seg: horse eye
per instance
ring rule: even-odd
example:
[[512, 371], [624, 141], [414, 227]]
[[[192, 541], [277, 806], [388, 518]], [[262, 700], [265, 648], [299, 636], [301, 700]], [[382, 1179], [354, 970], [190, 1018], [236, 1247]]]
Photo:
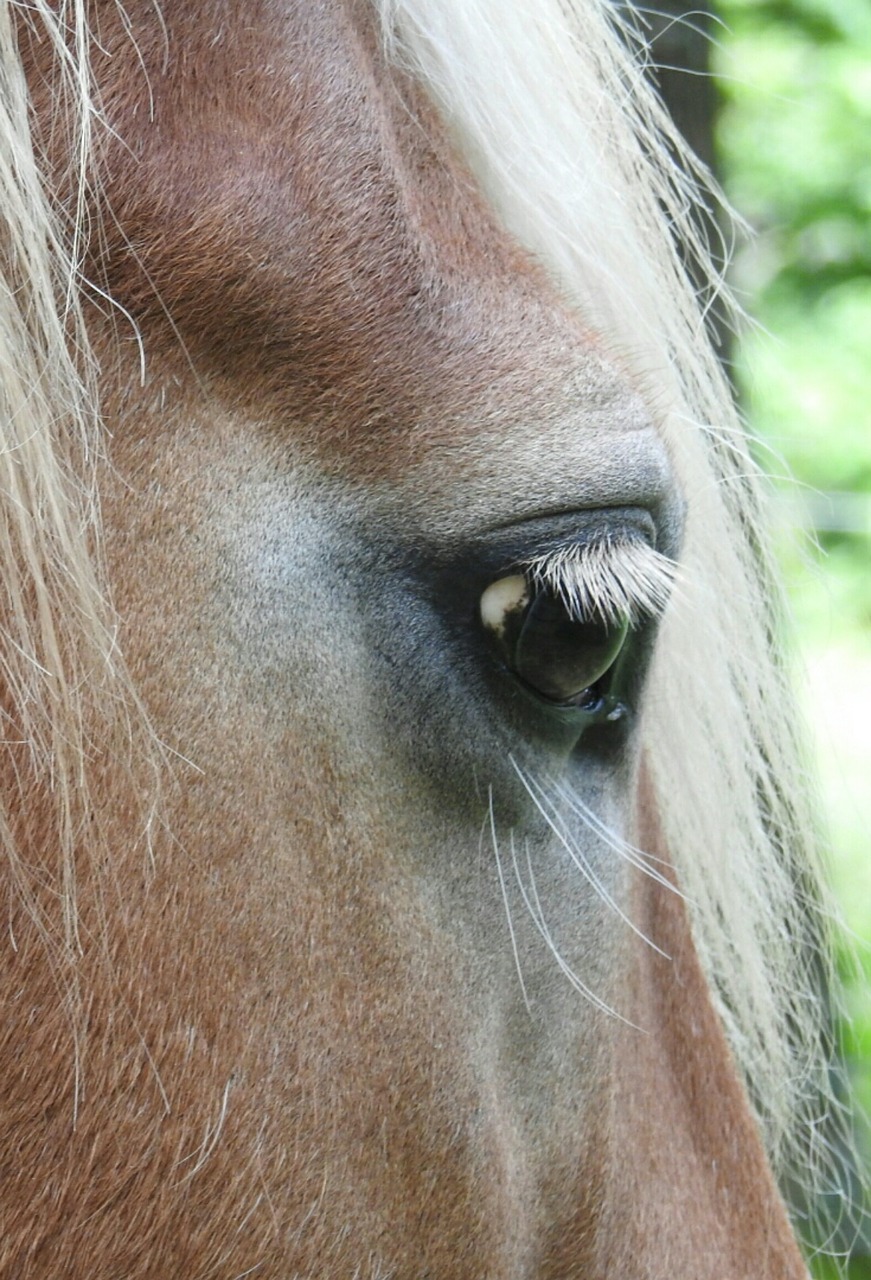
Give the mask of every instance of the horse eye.
[[598, 614], [580, 618], [573, 617], [561, 600], [545, 588], [533, 587], [522, 575], [513, 575], [491, 583], [480, 599], [481, 621], [493, 637], [508, 668], [529, 686], [548, 700], [589, 710], [597, 709], [603, 699], [595, 687], [614, 664], [622, 649], [629, 629], [627, 620], [609, 620]]

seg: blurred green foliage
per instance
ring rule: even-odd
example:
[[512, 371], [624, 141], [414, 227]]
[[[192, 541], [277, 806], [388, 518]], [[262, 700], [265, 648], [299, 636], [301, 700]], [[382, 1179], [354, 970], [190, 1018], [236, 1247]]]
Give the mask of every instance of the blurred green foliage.
[[[718, 9], [725, 23], [716, 58], [724, 104], [719, 121], [719, 148], [730, 197], [758, 233], [755, 243], [739, 256], [735, 283], [752, 313], [778, 340], [744, 339], [737, 367], [754, 426], [786, 457], [797, 480], [818, 489], [867, 494], [871, 488], [871, 93], [871, 1], [860, 0], [723, 0]], [[871, 621], [871, 581], [865, 573], [865, 622]]]
[[[808, 672], [806, 704], [816, 742], [831, 842], [833, 878], [855, 946], [843, 946], [843, 972], [848, 1018], [844, 1023], [844, 1053], [864, 1109], [871, 1111], [871, 636], [871, 0], [718, 0], [715, 65], [722, 101], [718, 129], [719, 164], [729, 197], [758, 233], [737, 255], [733, 282], [746, 309], [756, 322], [735, 347], [735, 380], [766, 469], [775, 476], [783, 520], [783, 556]], [[850, 1280], [871, 1277], [871, 1232], [848, 1268]], [[837, 1274], [823, 1259], [814, 1269], [820, 1278]]]

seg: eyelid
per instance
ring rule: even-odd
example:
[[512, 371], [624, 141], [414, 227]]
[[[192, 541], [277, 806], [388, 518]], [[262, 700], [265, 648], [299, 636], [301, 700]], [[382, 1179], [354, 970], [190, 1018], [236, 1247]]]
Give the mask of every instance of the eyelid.
[[450, 549], [448, 563], [454, 565], [477, 566], [482, 584], [512, 573], [529, 573], [535, 567], [583, 546], [621, 547], [630, 542], [657, 548], [667, 556], [677, 554], [679, 548], [671, 537], [669, 524], [661, 528], [646, 508], [583, 509], [552, 514], [497, 530], [486, 530], [479, 538]]

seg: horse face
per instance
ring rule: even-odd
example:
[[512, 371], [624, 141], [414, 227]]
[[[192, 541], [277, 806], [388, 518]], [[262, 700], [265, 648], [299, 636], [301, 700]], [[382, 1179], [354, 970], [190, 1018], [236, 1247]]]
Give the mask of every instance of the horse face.
[[[126, 32], [107, 48], [113, 74], [105, 96], [119, 140], [108, 156], [105, 198], [119, 225], [105, 248], [106, 289], [141, 323], [149, 386], [133, 406], [106, 401], [115, 428], [112, 458], [125, 485], [109, 516], [124, 532], [109, 539], [122, 617], [135, 618], [127, 651], [161, 734], [209, 780], [189, 783], [171, 829], [205, 827], [220, 777], [231, 863], [252, 860], [247, 883], [268, 883], [281, 915], [272, 862], [362, 878], [358, 890], [371, 922], [390, 910], [388, 886], [407, 881], [432, 900], [451, 947], [477, 954], [481, 1000], [524, 1004], [517, 966], [561, 1008], [576, 1003], [573, 980], [609, 1009], [613, 1002], [613, 907], [627, 867], [594, 826], [602, 821], [617, 841], [629, 837], [636, 765], [633, 746], [653, 628], [640, 624], [619, 647], [619, 689], [612, 671], [587, 708], [535, 688], [481, 619], [481, 601], [490, 586], [543, 556], [626, 542], [675, 551], [679, 510], [664, 450], [642, 401], [485, 210], [424, 101], [382, 65], [365, 25], [330, 7], [269, 17], [213, 54], [202, 30], [170, 29], [167, 39], [187, 52], [154, 80], [154, 124], [131, 112], [127, 77], [138, 76]], [[562, 789], [597, 818], [567, 838]], [[212, 94], [233, 72], [246, 89], [215, 114]], [[531, 625], [525, 640], [532, 657], [550, 641]], [[164, 600], [161, 627], [147, 625], [156, 595]], [[153, 24], [157, 66], [165, 35]], [[339, 828], [345, 855], [330, 853]], [[540, 915], [523, 901], [541, 894]], [[185, 573], [173, 571], [184, 544]], [[149, 67], [148, 42], [136, 44]]]
[[[89, 1151], [85, 1184], [66, 1155], [59, 1176], [78, 1191], [104, 1274], [286, 1274], [588, 1277], [626, 1269], [626, 1254], [602, 1242], [624, 1211], [632, 1250], [651, 1245], [659, 1221], [680, 1222], [680, 1236], [648, 1274], [714, 1275], [731, 1237], [716, 1212], [689, 1213], [714, 1136], [693, 1156], [695, 1078], [677, 1084], [665, 1061], [668, 1018], [656, 1005], [655, 949], [685, 936], [683, 919], [632, 889], [640, 827], [638, 733], [657, 610], [634, 609], [632, 558], [678, 553], [681, 503], [649, 406], [486, 208], [429, 104], [384, 58], [361, 5], [314, 6], [246, 5], [244, 20], [209, 4], [157, 15], [147, 4], [102, 13], [94, 69], [110, 129], [100, 136], [101, 226], [89, 272], [118, 310], [91, 316], [111, 445], [102, 487], [106, 556], [130, 671], [170, 760], [153, 868], [144, 876], [139, 853], [120, 854], [112, 875], [122, 907], [108, 917], [112, 980], [95, 980], [85, 1094], [72, 1151]], [[647, 1159], [668, 1130], [667, 1191], [621, 1168], [628, 1129], [614, 1119], [620, 1099]], [[734, 1107], [742, 1134], [751, 1132], [714, 1023], [694, 1014]], [[572, 607], [572, 565], [602, 562], [602, 600]], [[708, 1008], [690, 948], [681, 981]]]
[[[225, 1035], [271, 1046], [247, 1050], [246, 1089], [260, 1097], [270, 1147], [302, 1143], [308, 1193], [325, 1178], [335, 1200], [322, 1231], [365, 1214], [380, 1224], [420, 1216], [413, 1246], [400, 1228], [394, 1248], [432, 1261], [446, 1248], [432, 1237], [467, 1231], [473, 1184], [488, 1225], [475, 1246], [504, 1259], [528, 1248], [507, 1183], [518, 1182], [535, 1217], [556, 1165], [576, 1165], [596, 1142], [575, 1119], [601, 1092], [614, 1021], [631, 1016], [624, 987], [627, 861], [613, 847], [631, 839], [637, 763], [634, 746], [652, 625], [640, 625], [620, 647], [621, 681], [590, 707], [563, 704], [526, 682], [481, 619], [486, 590], [540, 556], [626, 540], [674, 552], [678, 510], [667, 460], [645, 406], [486, 211], [424, 102], [379, 63], [369, 32], [333, 5], [312, 13], [290, 11], [211, 53], [206, 31], [169, 31], [170, 48], [186, 48], [166, 77], [153, 73], [154, 124], [119, 115], [105, 198], [120, 227], [106, 254], [107, 291], [140, 320], [148, 383], [130, 406], [107, 399], [121, 490], [107, 501], [107, 548], [133, 672], [162, 738], [184, 757], [168, 818], [178, 853], [158, 861], [157, 877], [182, 878], [187, 964], [208, 979], [219, 1093], [239, 1070]], [[214, 113], [213, 93], [242, 67], [246, 95]], [[577, 1179], [569, 1178], [548, 1212], [576, 1215]], [[428, 1179], [466, 1187], [423, 1207], [420, 1194]], [[196, 977], [189, 1025], [200, 1025], [204, 994]], [[530, 626], [526, 648], [548, 644]]]

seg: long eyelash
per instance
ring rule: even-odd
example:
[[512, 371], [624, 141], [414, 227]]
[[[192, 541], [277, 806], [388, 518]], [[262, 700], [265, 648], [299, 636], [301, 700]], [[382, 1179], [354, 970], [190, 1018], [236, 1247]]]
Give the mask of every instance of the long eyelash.
[[633, 627], [645, 618], [654, 618], [662, 614], [678, 578], [680, 566], [639, 539], [601, 540], [564, 547], [525, 562], [524, 567], [535, 588], [548, 590], [559, 599], [570, 616], [581, 620], [595, 614], [611, 624], [627, 618]]

